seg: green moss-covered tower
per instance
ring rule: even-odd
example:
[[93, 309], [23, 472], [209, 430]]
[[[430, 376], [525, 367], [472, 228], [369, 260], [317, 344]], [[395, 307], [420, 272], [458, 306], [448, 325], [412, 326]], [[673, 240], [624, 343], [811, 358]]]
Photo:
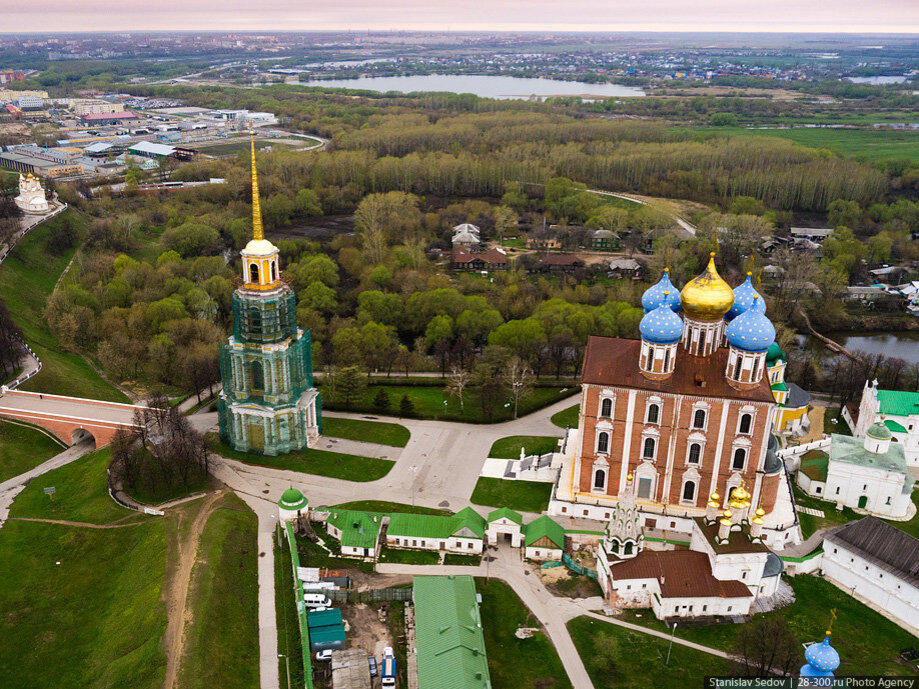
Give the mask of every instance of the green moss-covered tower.
[[260, 207], [254, 143], [254, 138], [251, 143], [253, 238], [242, 251], [242, 285], [232, 293], [233, 333], [221, 347], [220, 362], [223, 387], [218, 404], [220, 438], [236, 450], [275, 455], [305, 448], [321, 433], [321, 406], [319, 393], [313, 386], [309, 332], [299, 329], [296, 322], [296, 300], [292, 289], [280, 277], [278, 249], [264, 237]]

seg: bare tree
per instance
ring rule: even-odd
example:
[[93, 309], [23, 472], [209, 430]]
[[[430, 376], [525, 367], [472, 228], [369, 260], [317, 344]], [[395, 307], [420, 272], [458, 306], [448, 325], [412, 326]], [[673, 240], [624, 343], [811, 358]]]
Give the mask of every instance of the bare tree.
[[464, 393], [466, 388], [470, 383], [472, 379], [472, 373], [467, 369], [461, 368], [454, 366], [449, 374], [446, 389], [447, 394], [459, 399], [461, 411], [464, 411]]
[[520, 399], [526, 399], [532, 392], [534, 380], [533, 372], [528, 363], [519, 357], [515, 356], [508, 361], [507, 366], [503, 375], [504, 381], [507, 385], [511, 393], [514, 405], [514, 418], [516, 419], [518, 415], [518, 407]]
[[736, 638], [734, 650], [737, 657], [739, 674], [749, 677], [762, 677], [777, 674], [788, 677], [800, 662], [800, 646], [781, 615], [776, 617], [765, 617], [742, 626]]

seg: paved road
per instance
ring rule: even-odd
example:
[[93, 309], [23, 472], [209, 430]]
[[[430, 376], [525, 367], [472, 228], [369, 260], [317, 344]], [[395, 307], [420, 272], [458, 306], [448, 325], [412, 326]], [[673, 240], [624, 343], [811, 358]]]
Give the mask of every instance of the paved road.
[[133, 416], [135, 407], [131, 405], [110, 403], [98, 404], [75, 398], [69, 398], [52, 395], [43, 395], [36, 393], [22, 393], [18, 391], [0, 395], [0, 414], [4, 410], [26, 411], [41, 414], [127, 425], [133, 425]]

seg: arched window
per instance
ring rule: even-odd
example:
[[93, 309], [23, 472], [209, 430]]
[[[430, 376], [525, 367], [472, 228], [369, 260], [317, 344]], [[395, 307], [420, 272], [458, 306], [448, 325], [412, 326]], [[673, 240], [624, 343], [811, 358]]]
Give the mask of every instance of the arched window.
[[631, 555], [633, 551], [633, 542], [629, 541], [625, 543], [624, 550], [624, 554], [627, 555]]
[[648, 459], [653, 459], [655, 454], [655, 439], [649, 437], [644, 440], [643, 449], [643, 458]]
[[648, 406], [647, 415], [647, 423], [653, 424], [658, 423], [660, 411], [660, 408], [658, 404], [652, 404]]
[[758, 358], [755, 362], [754, 367], [752, 378], [753, 381], [757, 381], [759, 377], [760, 371], [759, 372], [760, 365], [760, 361]]
[[752, 414], [746, 413], [741, 415], [739, 427], [739, 432], [745, 434], [750, 433], [752, 424]]
[[259, 270], [257, 264], [251, 263], [249, 267], [250, 279], [250, 283], [259, 283]]
[[738, 355], [736, 358], [736, 362], [735, 366], [734, 377], [735, 380], [739, 380], [742, 366], [742, 357]]
[[745, 462], [746, 456], [746, 450], [743, 448], [737, 448], [734, 453], [732, 463], [732, 469], [740, 471], [743, 470]]
[[601, 469], [597, 469], [594, 476], [594, 488], [602, 489], [605, 484], [606, 476], [605, 471]]
[[684, 485], [683, 489], [682, 498], [685, 501], [695, 501], [695, 495], [696, 485], [694, 481], [687, 481]]
[[261, 312], [258, 307], [253, 307], [248, 310], [249, 318], [249, 330], [252, 335], [260, 335], [262, 322], [261, 319]]
[[271, 276], [272, 280], [276, 280], [277, 278], [277, 264], [274, 260], [271, 263]]
[[697, 409], [694, 413], [693, 420], [693, 429], [703, 429], [705, 425], [705, 410], [701, 409]]
[[614, 540], [612, 543], [612, 551], [614, 554], [618, 554], [620, 546], [619, 547], [619, 542]]
[[601, 405], [601, 417], [611, 417], [612, 413], [612, 400], [607, 398], [602, 400]]
[[700, 356], [704, 354], [706, 338], [706, 332], [703, 330], [700, 334], [698, 348], [698, 353]]
[[666, 372], [668, 371], [670, 358], [670, 350], [669, 348], [665, 350], [664, 354], [663, 371]]
[[252, 362], [251, 366], [252, 374], [252, 388], [255, 390], [262, 390], [264, 387], [264, 373], [262, 363], [257, 360]]
[[598, 433], [597, 444], [597, 453], [604, 453], [608, 452], [609, 448], [609, 433], [605, 431]]
[[688, 463], [693, 464], [699, 464], [700, 460], [701, 450], [701, 444], [697, 443], [692, 443], [689, 448]]

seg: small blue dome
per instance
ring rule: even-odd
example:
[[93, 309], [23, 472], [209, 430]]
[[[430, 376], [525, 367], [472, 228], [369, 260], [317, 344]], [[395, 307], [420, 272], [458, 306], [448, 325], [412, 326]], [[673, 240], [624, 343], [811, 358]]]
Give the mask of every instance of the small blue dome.
[[642, 339], [652, 343], [661, 344], [670, 344], [678, 342], [682, 336], [683, 323], [680, 317], [665, 303], [652, 310], [641, 319], [639, 329]]
[[726, 335], [730, 344], [739, 349], [750, 352], [765, 352], [775, 340], [776, 333], [775, 328], [763, 312], [755, 308], [751, 308], [741, 314], [730, 323], [726, 330]]
[[725, 319], [729, 322], [733, 321], [736, 317], [748, 310], [756, 309], [765, 314], [766, 308], [765, 302], [753, 286], [751, 280], [751, 273], [748, 272], [746, 280], [743, 283], [733, 290], [734, 298], [734, 302], [731, 308], [725, 315]]
[[644, 292], [642, 299], [642, 306], [646, 314], [663, 305], [669, 306], [672, 310], [677, 311], [680, 309], [680, 291], [670, 282], [669, 275], [669, 269], [665, 269], [660, 281]]
[[806, 676], [816, 677], [825, 676], [832, 676], [833, 672], [840, 666], [840, 660], [838, 652], [829, 644], [829, 636], [826, 636], [823, 642], [810, 645], [805, 652], [805, 659], [808, 663], [801, 668], [801, 675]]

